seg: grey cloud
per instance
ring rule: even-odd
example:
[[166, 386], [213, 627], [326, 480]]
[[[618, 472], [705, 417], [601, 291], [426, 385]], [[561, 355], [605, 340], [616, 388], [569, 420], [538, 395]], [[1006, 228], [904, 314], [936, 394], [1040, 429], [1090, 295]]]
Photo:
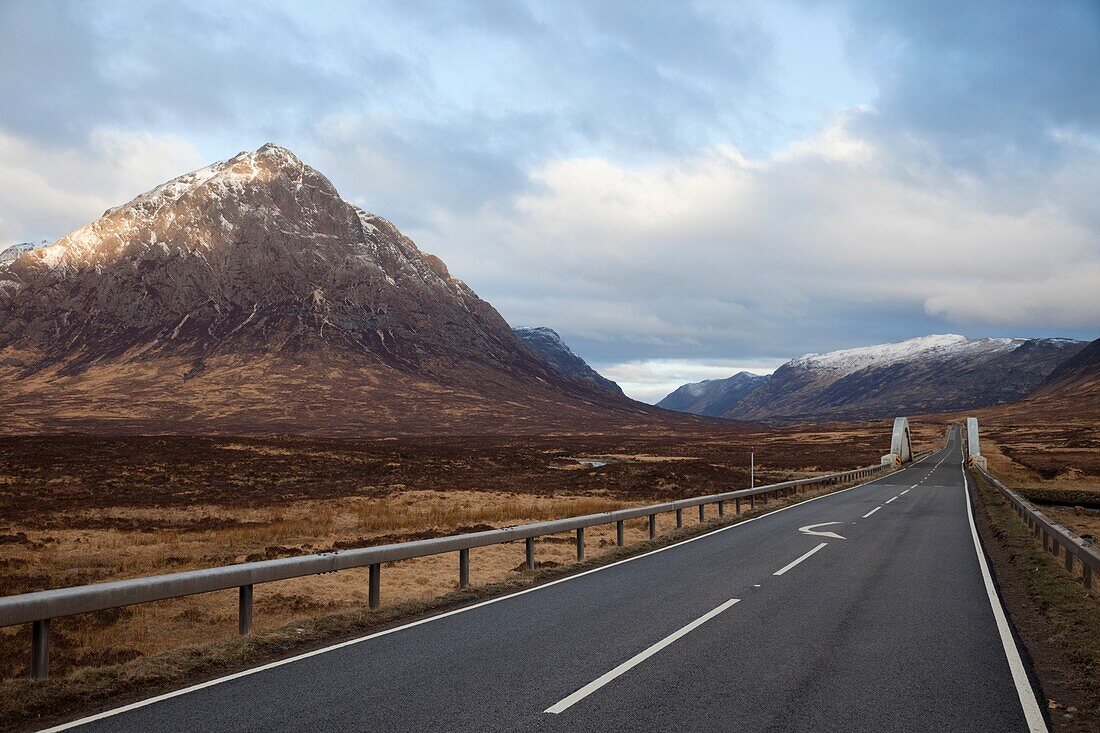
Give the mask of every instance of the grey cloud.
[[865, 129], [893, 139], [901, 155], [912, 158], [928, 156], [956, 166], [985, 171], [984, 175], [1015, 174], [1021, 170], [1064, 162], [1065, 148], [1050, 134], [1057, 129], [1091, 132], [1100, 131], [1100, 95], [1096, 95], [1096, 81], [1100, 76], [1100, 5], [1090, 0], [1069, 0], [1055, 3], [1009, 0], [910, 2], [906, 0], [850, 2], [852, 57], [881, 84], [875, 112], [864, 117]]
[[306, 127], [315, 117], [407, 81], [412, 73], [400, 58], [358, 44], [350, 69], [371, 74], [357, 78], [325, 63], [326, 39], [306, 32], [275, 5], [117, 2], [108, 4], [47, 0], [32, 3], [10, 2], [0, 4], [0, 90], [6, 102], [0, 109], [0, 126], [21, 135], [73, 146], [99, 126], [166, 131], [212, 137], [225, 132], [289, 136]]

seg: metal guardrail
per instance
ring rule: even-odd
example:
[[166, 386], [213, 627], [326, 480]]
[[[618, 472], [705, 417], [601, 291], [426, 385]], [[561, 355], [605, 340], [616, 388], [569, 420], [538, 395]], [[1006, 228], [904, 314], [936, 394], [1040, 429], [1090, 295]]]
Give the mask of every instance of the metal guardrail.
[[1075, 558], [1081, 564], [1083, 585], [1091, 590], [1093, 573], [1100, 572], [1100, 555], [1093, 543], [1078, 536], [1060, 524], [1050, 519], [1019, 494], [1006, 486], [987, 471], [978, 467], [979, 472], [995, 486], [1009, 502], [1012, 508], [1036, 538], [1040, 539], [1044, 550], [1055, 556], [1064, 555], [1064, 566], [1072, 576]]
[[624, 546], [624, 521], [648, 516], [650, 540], [656, 537], [656, 515], [675, 511], [678, 527], [682, 527], [682, 510], [698, 507], [700, 520], [705, 519], [705, 506], [715, 504], [719, 518], [725, 515], [726, 502], [733, 502], [736, 513], [740, 514], [743, 499], [753, 508], [759, 499], [766, 504], [769, 498], [794, 494], [811, 485], [831, 485], [866, 478], [894, 468], [888, 465], [879, 465], [834, 474], [627, 509], [452, 536], [348, 550], [263, 561], [33, 592], [0, 598], [0, 627], [32, 623], [31, 676], [44, 680], [48, 671], [50, 619], [235, 588], [239, 588], [238, 630], [242, 636], [251, 632], [253, 587], [259, 584], [361, 567], [369, 567], [368, 605], [372, 610], [380, 607], [380, 576], [383, 563], [459, 551], [459, 584], [463, 589], [469, 585], [469, 551], [474, 548], [525, 540], [527, 570], [535, 569], [534, 538], [575, 530], [578, 561], [585, 559], [584, 530], [589, 527], [616, 523], [617, 546]]

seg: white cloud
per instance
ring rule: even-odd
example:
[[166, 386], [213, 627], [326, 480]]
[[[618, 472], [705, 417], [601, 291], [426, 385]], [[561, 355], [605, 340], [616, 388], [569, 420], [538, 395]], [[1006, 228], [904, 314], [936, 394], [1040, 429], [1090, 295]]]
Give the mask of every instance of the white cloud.
[[854, 137], [844, 121], [770, 158], [751, 161], [729, 147], [717, 147], [671, 162], [632, 168], [594, 157], [554, 160], [534, 172], [535, 186], [508, 207], [434, 214], [434, 227], [416, 234], [428, 249], [438, 251], [460, 277], [471, 273], [474, 286], [512, 320], [546, 324], [585, 341], [679, 345], [683, 357], [724, 346], [730, 354], [759, 353], [782, 356], [838, 346], [836, 331], [857, 313], [873, 319], [877, 312], [894, 314], [894, 337], [916, 336], [898, 329], [908, 319], [926, 328], [931, 320], [981, 327], [1079, 328], [1100, 325], [1100, 231], [1084, 212], [1080, 187], [1100, 188], [1080, 175], [1081, 157], [1073, 162], [1078, 174], [1012, 182], [986, 182], [902, 164], [871, 141]]
[[169, 179], [207, 164], [194, 146], [175, 136], [156, 136], [148, 133], [96, 130], [83, 149], [59, 149], [0, 133], [0, 243], [57, 238], [101, 215], [106, 209], [120, 204]]

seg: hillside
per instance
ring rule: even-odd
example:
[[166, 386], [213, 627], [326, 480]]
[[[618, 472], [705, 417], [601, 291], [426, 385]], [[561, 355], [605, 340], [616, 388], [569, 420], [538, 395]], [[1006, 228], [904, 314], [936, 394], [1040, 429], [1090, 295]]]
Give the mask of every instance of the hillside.
[[1100, 391], [1100, 339], [1091, 342], [1074, 356], [1061, 363], [1036, 389], [1033, 396], [1040, 398], [1067, 398], [1075, 394], [1096, 396]]
[[7, 265], [13, 262], [20, 256], [25, 253], [48, 245], [48, 242], [28, 242], [12, 244], [0, 250], [0, 266]]
[[723, 417], [751, 392], [767, 381], [767, 377], [743, 371], [725, 379], [705, 380], [701, 382], [683, 385], [658, 402], [656, 406], [667, 409], [713, 417]]
[[319, 432], [362, 433], [583, 429], [588, 425], [651, 420], [655, 411], [553, 369], [523, 345], [495, 310], [386, 220], [344, 201], [325, 177], [283, 148], [267, 145], [160, 185], [46, 247], [29, 251], [0, 269], [0, 399], [5, 432], [99, 431], [140, 432]]
[[587, 382], [621, 396], [623, 391], [615, 382], [601, 375], [593, 369], [564, 342], [557, 332], [547, 327], [520, 327], [512, 330], [520, 340], [558, 372], [570, 377]]

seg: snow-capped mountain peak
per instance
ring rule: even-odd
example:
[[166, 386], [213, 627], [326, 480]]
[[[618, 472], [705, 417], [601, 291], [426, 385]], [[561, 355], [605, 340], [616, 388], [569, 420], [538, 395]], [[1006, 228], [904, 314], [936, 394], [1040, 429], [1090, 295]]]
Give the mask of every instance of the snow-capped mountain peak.
[[43, 248], [49, 245], [48, 241], [43, 240], [38, 242], [29, 242], [12, 244], [0, 249], [0, 266], [6, 265], [11, 263], [18, 259], [22, 254]]
[[707, 415], [740, 419], [785, 418], [870, 418], [964, 409], [992, 405], [1017, 399], [1029, 393], [1064, 360], [1085, 346], [1071, 339], [969, 338], [955, 334], [935, 334], [903, 341], [801, 356], [786, 363], [771, 375], [743, 390], [730, 389], [735, 378], [682, 386], [659, 403], [662, 407]]
[[604, 377], [593, 369], [567, 345], [557, 332], [548, 327], [517, 327], [512, 329], [516, 337], [560, 373], [595, 384], [613, 393], [622, 394], [621, 388], [614, 382]]
[[871, 366], [881, 366], [895, 363], [971, 355], [1009, 351], [1024, 343], [1025, 339], [998, 338], [970, 339], [958, 334], [934, 334], [898, 342], [839, 350], [822, 354], [807, 354], [790, 362], [790, 366], [808, 369], [822, 369], [849, 374]]

